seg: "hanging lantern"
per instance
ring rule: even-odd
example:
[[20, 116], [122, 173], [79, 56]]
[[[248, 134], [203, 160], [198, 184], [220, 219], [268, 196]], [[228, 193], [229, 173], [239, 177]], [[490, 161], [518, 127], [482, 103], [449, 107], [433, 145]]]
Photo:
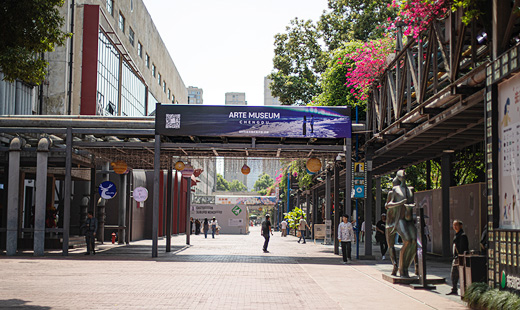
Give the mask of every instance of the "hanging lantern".
[[317, 158], [313, 157], [308, 160], [306, 166], [308, 171], [314, 174], [315, 173], [317, 173], [321, 168], [321, 161]]
[[193, 175], [194, 171], [194, 170], [190, 163], [186, 164], [184, 169], [181, 172], [183, 177], [191, 177]]
[[242, 168], [241, 167], [241, 171], [244, 175], [248, 175], [250, 172], [250, 167], [245, 164], [244, 164]]
[[199, 177], [203, 171], [203, 169], [198, 168], [200, 169], [195, 169], [193, 174], [194, 174], [195, 177]]
[[181, 171], [184, 170], [185, 166], [185, 164], [181, 161], [177, 161], [174, 166], [177, 171]]
[[119, 161], [112, 162], [111, 165], [112, 166], [115, 173], [118, 174], [123, 174], [127, 173], [128, 169], [127, 163], [121, 160], [117, 160]]

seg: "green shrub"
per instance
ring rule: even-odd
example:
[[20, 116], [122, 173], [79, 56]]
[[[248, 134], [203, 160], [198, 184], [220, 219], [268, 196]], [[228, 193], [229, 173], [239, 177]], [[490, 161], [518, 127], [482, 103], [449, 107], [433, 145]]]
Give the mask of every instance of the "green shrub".
[[482, 296], [485, 292], [489, 290], [489, 286], [485, 283], [482, 283], [476, 282], [474, 283], [473, 283], [467, 288], [463, 297], [463, 300], [467, 303], [470, 308], [478, 309], [479, 303], [480, 305], [480, 300]]

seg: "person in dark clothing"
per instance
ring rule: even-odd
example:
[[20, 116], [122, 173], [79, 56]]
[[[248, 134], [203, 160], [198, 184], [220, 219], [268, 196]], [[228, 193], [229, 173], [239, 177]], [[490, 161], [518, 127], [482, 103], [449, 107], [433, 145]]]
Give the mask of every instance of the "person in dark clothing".
[[273, 233], [272, 234], [270, 218], [269, 214], [267, 214], [266, 217], [265, 221], [262, 222], [261, 230], [261, 234], [264, 238], [265, 239], [263, 247], [263, 252], [265, 253], [269, 253], [269, 251], [267, 249], [270, 237]]
[[203, 229], [205, 237], [206, 239], [207, 237], [207, 236], [209, 229], [209, 223], [207, 218], [205, 218], [203, 224]]
[[194, 228], [193, 230], [194, 226], [194, 221], [192, 217], [190, 219], [190, 234], [194, 233]]
[[96, 234], [98, 227], [98, 222], [97, 218], [93, 217], [93, 212], [89, 210], [87, 217], [88, 217], [83, 225], [81, 226], [81, 230], [85, 232], [85, 236], [87, 245], [87, 251], [84, 255], [90, 255], [91, 251], [94, 255], [96, 254], [95, 249], [95, 240]]
[[382, 257], [383, 261], [385, 259], [385, 255], [387, 251], [388, 247], [385, 234], [386, 220], [386, 215], [384, 212], [381, 216], [381, 220], [376, 223], [376, 235], [375, 237], [377, 242], [379, 243]]
[[469, 242], [467, 237], [463, 229], [463, 225], [462, 221], [458, 220], [454, 220], [453, 224], [453, 228], [456, 234], [453, 240], [453, 258], [451, 270], [452, 288], [451, 292], [446, 295], [458, 295], [458, 288], [457, 288], [459, 280], [458, 261], [458, 256], [463, 254], [469, 250]]
[[199, 235], [200, 233], [201, 223], [199, 219], [196, 219], [195, 222], [195, 235]]

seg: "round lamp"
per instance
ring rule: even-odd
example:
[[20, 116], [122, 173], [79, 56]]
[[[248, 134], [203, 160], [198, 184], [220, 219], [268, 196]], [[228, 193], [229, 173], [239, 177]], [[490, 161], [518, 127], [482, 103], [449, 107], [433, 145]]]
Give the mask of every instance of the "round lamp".
[[127, 173], [128, 169], [127, 163], [121, 160], [117, 160], [119, 161], [112, 162], [111, 165], [112, 166], [115, 173], [118, 174], [123, 174]]
[[241, 171], [244, 175], [248, 175], [250, 172], [250, 167], [245, 164], [244, 164], [242, 168], [241, 167]]
[[307, 162], [306, 166], [308, 171], [312, 173], [316, 173], [320, 171], [321, 167], [321, 161], [317, 158], [313, 157], [315, 158], [310, 158]]
[[181, 161], [177, 161], [174, 166], [177, 171], [181, 171], [184, 170], [185, 166], [185, 164]]

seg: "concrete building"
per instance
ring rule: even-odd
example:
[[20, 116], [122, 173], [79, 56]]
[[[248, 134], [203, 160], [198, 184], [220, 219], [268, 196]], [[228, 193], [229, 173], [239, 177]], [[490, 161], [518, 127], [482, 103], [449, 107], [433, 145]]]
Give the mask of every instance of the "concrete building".
[[190, 86], [187, 88], [188, 92], [188, 104], [203, 104], [203, 89], [201, 88], [196, 87], [192, 86]]
[[197, 158], [191, 160], [191, 164], [194, 169], [203, 169], [203, 171], [197, 178], [198, 181], [196, 186], [194, 187], [195, 191], [195, 195], [201, 195], [206, 196], [213, 195], [216, 189], [216, 158]]
[[[13, 83], [0, 82], [0, 114], [78, 115], [133, 116], [148, 115], [155, 110], [155, 102], [187, 103], [188, 99], [186, 87], [155, 25], [142, 0], [115, 1], [111, 0], [82, 0], [76, 1], [66, 0], [61, 10], [65, 21], [64, 30], [74, 34], [63, 46], [57, 47], [55, 51], [43, 55], [49, 63], [46, 79], [38, 89], [19, 82]], [[13, 103], [7, 99], [18, 97], [16, 90], [23, 96], [23, 109], [10, 107]]]
[[269, 84], [273, 81], [271, 80], [266, 77], [268, 76], [264, 77], [264, 106], [271, 106], [282, 105], [277, 97], [273, 97], [271, 91], [269, 87]]
[[247, 105], [246, 97], [245, 93], [239, 92], [228, 92], [226, 93], [225, 94], [225, 105]]

